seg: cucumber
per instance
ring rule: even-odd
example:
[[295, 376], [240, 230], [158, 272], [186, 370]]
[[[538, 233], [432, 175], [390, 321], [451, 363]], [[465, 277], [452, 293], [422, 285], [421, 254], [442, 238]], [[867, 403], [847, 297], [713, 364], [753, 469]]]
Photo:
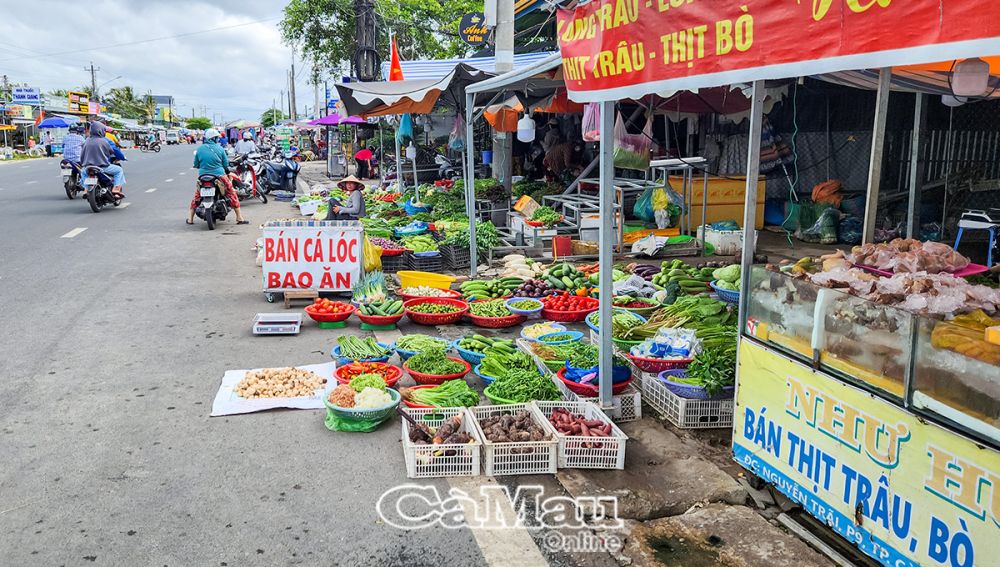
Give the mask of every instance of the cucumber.
[[377, 316], [386, 316], [386, 314], [379, 305], [372, 305], [372, 308]]
[[548, 283], [557, 289], [561, 290], [566, 288], [565, 284], [558, 278], [550, 274], [546, 279]]
[[574, 288], [575, 286], [574, 281], [568, 276], [563, 276], [561, 280], [564, 284], [565, 284], [566, 288]]

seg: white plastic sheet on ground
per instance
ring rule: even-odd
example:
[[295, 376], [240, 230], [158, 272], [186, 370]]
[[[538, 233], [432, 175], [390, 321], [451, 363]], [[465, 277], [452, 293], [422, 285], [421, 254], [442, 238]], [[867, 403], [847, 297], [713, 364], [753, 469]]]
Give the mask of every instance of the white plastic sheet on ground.
[[311, 371], [323, 378], [327, 378], [327, 383], [316, 390], [312, 396], [307, 397], [285, 398], [245, 399], [234, 393], [235, 386], [252, 370], [229, 370], [224, 374], [221, 385], [213, 402], [211, 417], [249, 413], [279, 408], [298, 409], [325, 409], [323, 400], [330, 382], [336, 380], [333, 374], [337, 364], [332, 361], [323, 364], [303, 365], [295, 365], [299, 369]]

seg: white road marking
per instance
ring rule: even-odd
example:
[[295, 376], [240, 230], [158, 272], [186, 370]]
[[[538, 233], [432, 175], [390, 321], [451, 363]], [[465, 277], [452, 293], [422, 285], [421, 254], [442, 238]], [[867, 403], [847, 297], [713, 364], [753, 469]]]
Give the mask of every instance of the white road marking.
[[174, 179], [173, 178], [169, 178], [164, 181], [167, 183], [169, 183], [174, 181]]
[[151, 193], [156, 191], [158, 189], [156, 188], [151, 188], [144, 191], [147, 193]]
[[87, 227], [77, 227], [72, 230], [61, 236], [61, 238], [73, 238], [78, 235], [87, 230]]
[[26, 165], [22, 165], [22, 166], [19, 167], [21, 168], [27, 168], [30, 166]]
[[482, 486], [496, 485], [496, 481], [491, 477], [480, 477], [476, 479], [457, 477], [447, 479], [449, 485], [466, 493], [474, 502], [469, 502], [463, 498], [459, 499], [464, 514], [469, 518], [475, 517], [476, 513], [486, 510], [498, 515], [502, 515], [504, 525], [485, 525], [481, 527], [469, 527], [482, 553], [487, 565], [496, 566], [509, 564], [510, 558], [517, 557], [518, 566], [533, 567], [543, 567], [548, 565], [527, 529], [523, 527], [516, 528], [508, 527], [513, 525], [517, 514], [509, 500], [501, 497], [495, 500], [496, 509], [491, 509], [490, 504], [480, 490]]
[[180, 172], [179, 175], [186, 175], [187, 172]]
[[26, 182], [26, 185], [29, 185], [34, 184], [39, 182], [36, 180], [33, 180]]

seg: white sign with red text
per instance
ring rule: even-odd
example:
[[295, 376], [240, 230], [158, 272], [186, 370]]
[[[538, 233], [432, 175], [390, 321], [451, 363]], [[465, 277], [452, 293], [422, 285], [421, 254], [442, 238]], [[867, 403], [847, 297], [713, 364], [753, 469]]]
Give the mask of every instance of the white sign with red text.
[[279, 291], [299, 289], [314, 289], [320, 291], [349, 291], [361, 276], [363, 257], [363, 230], [346, 227], [264, 227], [263, 232], [264, 245], [262, 266], [265, 291]]

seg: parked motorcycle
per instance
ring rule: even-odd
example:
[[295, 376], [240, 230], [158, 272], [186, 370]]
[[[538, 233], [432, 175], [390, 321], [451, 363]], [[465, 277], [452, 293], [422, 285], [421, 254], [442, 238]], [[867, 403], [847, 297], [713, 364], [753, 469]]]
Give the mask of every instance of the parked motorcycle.
[[266, 194], [273, 190], [277, 190], [286, 191], [294, 193], [296, 189], [296, 182], [297, 176], [300, 170], [300, 164], [296, 160], [297, 152], [291, 151], [284, 154], [281, 162], [267, 161], [263, 161], [263, 175], [258, 180], [262, 193]]
[[260, 190], [254, 161], [251, 154], [236, 156], [231, 162], [231, 170], [240, 178], [234, 184], [234, 188], [240, 201], [248, 199], [257, 199], [266, 204], [268, 200], [267, 196]]
[[160, 141], [155, 141], [150, 144], [145, 144], [140, 146], [140, 150], [143, 152], [150, 152], [159, 153], [161, 149]]
[[66, 194], [69, 199], [75, 199], [78, 194], [86, 191], [81, 178], [81, 166], [77, 163], [63, 159], [61, 163], [62, 178]]
[[87, 199], [91, 208], [94, 213], [98, 213], [106, 206], [111, 205], [118, 207], [124, 198], [120, 194], [116, 195], [113, 191], [113, 177], [103, 172], [101, 168], [96, 166], [87, 166], [84, 171], [85, 175], [84, 184]]
[[225, 220], [231, 209], [229, 201], [223, 193], [217, 180], [217, 176], [211, 175], [200, 175], [198, 181], [200, 198], [195, 211], [196, 216], [206, 221], [209, 230], [214, 230], [216, 221]]

